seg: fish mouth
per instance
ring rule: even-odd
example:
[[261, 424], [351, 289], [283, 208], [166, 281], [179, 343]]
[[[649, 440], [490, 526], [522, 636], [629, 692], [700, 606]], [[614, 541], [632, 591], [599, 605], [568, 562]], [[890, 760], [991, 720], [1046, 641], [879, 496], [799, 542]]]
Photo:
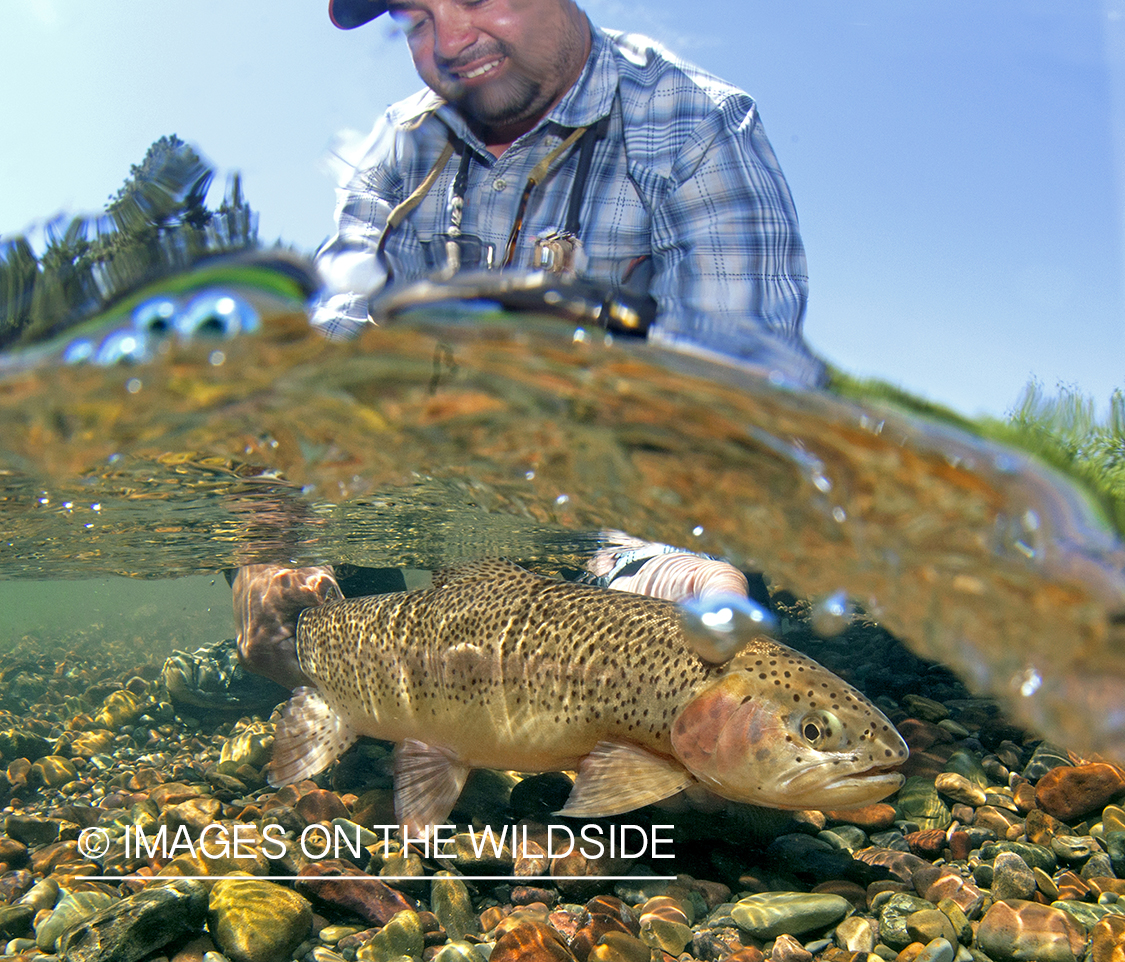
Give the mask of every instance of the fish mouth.
[[[840, 807], [868, 804], [886, 797], [899, 789], [905, 783], [905, 778], [897, 769], [881, 768], [848, 774], [830, 782], [823, 787], [825, 794], [842, 797], [836, 804]], [[849, 803], [843, 799], [853, 797], [857, 800]]]

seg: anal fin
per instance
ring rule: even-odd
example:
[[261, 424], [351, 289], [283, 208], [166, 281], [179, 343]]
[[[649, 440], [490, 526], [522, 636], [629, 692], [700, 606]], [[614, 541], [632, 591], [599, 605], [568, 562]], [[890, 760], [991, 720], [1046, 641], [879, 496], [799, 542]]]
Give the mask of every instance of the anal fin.
[[664, 799], [682, 790], [693, 782], [693, 777], [675, 760], [658, 756], [639, 746], [629, 743], [602, 741], [580, 763], [575, 784], [565, 806], [556, 814], [577, 817], [596, 817], [620, 814]]
[[272, 758], [269, 770], [269, 783], [274, 786], [282, 786], [316, 775], [325, 769], [353, 744], [358, 737], [345, 720], [329, 706], [315, 688], [302, 687], [295, 690], [283, 713], [282, 719], [276, 726]]
[[450, 751], [412, 739], [407, 739], [398, 746], [395, 752], [394, 777], [395, 810], [398, 823], [408, 830], [412, 837], [422, 837], [428, 832], [428, 826], [443, 823], [452, 810], [461, 792], [470, 769]]

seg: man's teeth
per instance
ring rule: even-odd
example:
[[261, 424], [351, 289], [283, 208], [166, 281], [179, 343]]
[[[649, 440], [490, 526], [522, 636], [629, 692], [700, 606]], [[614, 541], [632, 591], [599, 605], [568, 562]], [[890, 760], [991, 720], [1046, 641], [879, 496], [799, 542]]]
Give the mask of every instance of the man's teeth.
[[500, 60], [496, 60], [485, 64], [478, 68], [461, 74], [463, 79], [472, 79], [492, 70], [499, 65]]

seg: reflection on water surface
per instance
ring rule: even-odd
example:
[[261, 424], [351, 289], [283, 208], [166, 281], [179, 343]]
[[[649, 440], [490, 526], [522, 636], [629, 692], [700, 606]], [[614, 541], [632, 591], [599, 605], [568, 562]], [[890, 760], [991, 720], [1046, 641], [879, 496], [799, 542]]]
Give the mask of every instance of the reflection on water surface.
[[432, 311], [405, 317], [348, 345], [331, 344], [310, 333], [298, 304], [259, 299], [262, 331], [224, 341], [217, 359], [214, 340], [173, 340], [151, 363], [108, 367], [41, 363], [10, 372], [0, 383], [0, 503], [8, 547], [0, 571], [5, 578], [164, 577], [269, 561], [425, 568], [464, 558], [501, 555], [550, 571], [580, 568], [606, 528], [728, 557], [742, 567], [764, 571], [774, 586], [839, 605], [842, 590], [919, 652], [954, 667], [972, 686], [1004, 697], [1017, 718], [1063, 743], [1125, 756], [1124, 552], [1074, 489], [1024, 457], [950, 427], [824, 394], [792, 392], [751, 373], [534, 318]]

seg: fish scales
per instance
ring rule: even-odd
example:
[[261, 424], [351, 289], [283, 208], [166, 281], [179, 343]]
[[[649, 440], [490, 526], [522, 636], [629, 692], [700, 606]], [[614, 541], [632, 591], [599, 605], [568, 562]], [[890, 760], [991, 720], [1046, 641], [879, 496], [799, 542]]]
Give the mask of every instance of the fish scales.
[[302, 612], [297, 629], [297, 661], [313, 687], [297, 689], [277, 727], [270, 782], [283, 785], [322, 771], [361, 734], [395, 742], [395, 808], [401, 823], [417, 831], [448, 816], [472, 767], [534, 771], [577, 770], [575, 785], [562, 814], [588, 817], [616, 814], [660, 800], [698, 783], [727, 799], [783, 808], [843, 808], [883, 798], [903, 782], [893, 768], [907, 759], [907, 747], [887, 718], [855, 689], [807, 657], [765, 637], [754, 638], [722, 666], [705, 661], [682, 628], [677, 606], [659, 599], [541, 577], [504, 561], [491, 559], [437, 572], [431, 589], [330, 602]]
[[[412, 736], [424, 725], [429, 735], [460, 742], [467, 762], [529, 771], [560, 758], [574, 764], [599, 741], [616, 733], [660, 752], [671, 753], [670, 730], [682, 694], [721, 672], [701, 662], [683, 638], [675, 605], [653, 599], [535, 577], [513, 567], [499, 566], [486, 585], [487, 606], [462, 584], [327, 604], [303, 614], [298, 633], [298, 658], [333, 709], [348, 718], [358, 733], [396, 741]], [[490, 753], [487, 761], [474, 758], [483, 749]]]

